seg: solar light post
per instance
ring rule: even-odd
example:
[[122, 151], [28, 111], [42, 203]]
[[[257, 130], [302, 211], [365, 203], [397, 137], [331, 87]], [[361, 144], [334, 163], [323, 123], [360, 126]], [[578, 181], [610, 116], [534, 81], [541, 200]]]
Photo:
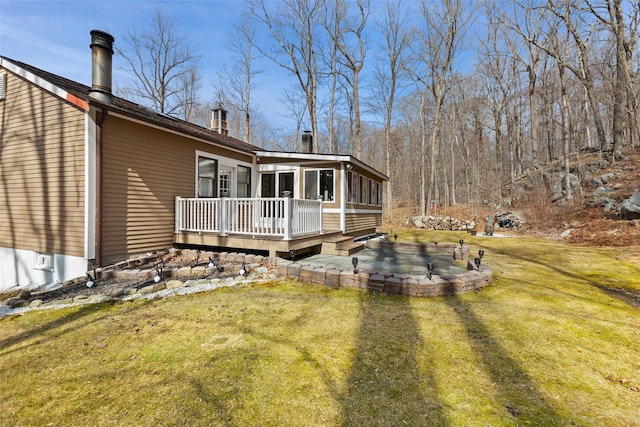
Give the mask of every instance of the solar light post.
[[93, 287], [95, 285], [96, 279], [95, 268], [94, 270], [94, 274], [93, 278], [89, 272], [86, 273], [87, 277], [86, 283], [86, 287], [89, 288]]
[[213, 265], [215, 266], [218, 271], [218, 272], [222, 272], [224, 269], [224, 267], [220, 266], [219, 265], [219, 258], [216, 257], [213, 261]]
[[427, 262], [427, 268], [429, 276], [430, 281], [432, 278], [433, 269], [434, 269], [433, 263], [429, 262], [428, 264]]
[[163, 275], [164, 263], [162, 260], [157, 264], [156, 269], [156, 274], [154, 278], [154, 282], [157, 283], [159, 283], [162, 279]]
[[290, 248], [290, 255], [293, 262], [295, 262], [295, 255], [296, 251], [293, 247], [291, 250]]
[[478, 270], [480, 270], [481, 260], [481, 258], [479, 257], [475, 257], [474, 260], [475, 265]]
[[358, 272], [357, 268], [358, 262], [358, 258], [356, 257], [352, 257], [352, 263], [354, 270], [353, 269], [354, 274], [357, 274]]

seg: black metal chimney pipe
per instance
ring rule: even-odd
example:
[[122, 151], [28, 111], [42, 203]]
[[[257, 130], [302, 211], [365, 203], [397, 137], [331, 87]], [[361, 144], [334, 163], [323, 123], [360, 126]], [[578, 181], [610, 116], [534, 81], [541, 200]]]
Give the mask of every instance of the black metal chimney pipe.
[[313, 153], [313, 137], [310, 130], [306, 130], [303, 132], [302, 139], [302, 152], [305, 153]]
[[99, 30], [91, 30], [91, 42], [90, 46], [92, 50], [92, 86], [89, 95], [92, 98], [104, 103], [113, 104], [112, 87], [112, 62], [114, 37], [107, 33]]

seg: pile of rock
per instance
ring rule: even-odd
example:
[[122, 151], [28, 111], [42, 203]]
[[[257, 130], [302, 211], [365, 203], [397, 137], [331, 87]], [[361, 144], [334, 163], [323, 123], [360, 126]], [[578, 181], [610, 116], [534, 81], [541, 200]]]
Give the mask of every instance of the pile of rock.
[[451, 216], [415, 216], [411, 217], [407, 225], [412, 225], [419, 228], [434, 230], [450, 230], [454, 231], [461, 230], [476, 230], [476, 223], [472, 220], [463, 220], [451, 217]]
[[519, 214], [509, 211], [501, 212], [495, 214], [493, 218], [494, 227], [497, 228], [497, 227], [509, 229], [519, 229], [522, 225], [524, 221], [522, 219]]

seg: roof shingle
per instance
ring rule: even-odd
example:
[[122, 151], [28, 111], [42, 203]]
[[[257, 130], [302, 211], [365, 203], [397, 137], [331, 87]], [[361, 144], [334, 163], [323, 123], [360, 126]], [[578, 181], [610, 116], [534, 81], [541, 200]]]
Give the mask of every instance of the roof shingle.
[[98, 105], [134, 118], [157, 125], [233, 149], [249, 153], [253, 153], [262, 148], [225, 135], [220, 134], [214, 131], [186, 121], [160, 113], [148, 108], [119, 97], [113, 96], [114, 104], [104, 104], [88, 96], [91, 88], [85, 85], [48, 72], [13, 59], [2, 57], [4, 59], [32, 74], [87, 102], [92, 105]]

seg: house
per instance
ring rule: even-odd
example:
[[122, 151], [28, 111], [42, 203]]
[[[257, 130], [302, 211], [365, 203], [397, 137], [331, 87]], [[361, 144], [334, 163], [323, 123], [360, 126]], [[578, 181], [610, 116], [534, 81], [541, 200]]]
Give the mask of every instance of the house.
[[91, 31], [92, 87], [83, 85], [11, 59], [0, 57], [0, 229], [0, 289], [67, 280], [84, 275], [88, 270], [136, 255], [180, 245], [200, 245], [264, 251], [272, 255], [287, 254], [292, 250], [318, 250], [325, 242], [352, 242], [352, 238], [373, 233], [382, 220], [382, 184], [388, 177], [351, 156], [304, 153], [271, 152], [228, 136], [226, 129], [226, 113], [222, 107], [214, 109], [211, 129], [200, 127], [114, 96], [111, 91], [111, 65], [114, 39], [110, 34], [95, 30]]

